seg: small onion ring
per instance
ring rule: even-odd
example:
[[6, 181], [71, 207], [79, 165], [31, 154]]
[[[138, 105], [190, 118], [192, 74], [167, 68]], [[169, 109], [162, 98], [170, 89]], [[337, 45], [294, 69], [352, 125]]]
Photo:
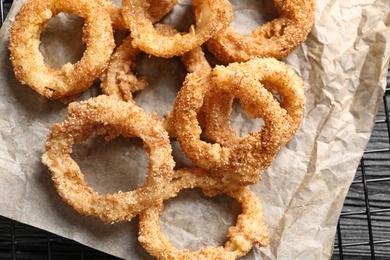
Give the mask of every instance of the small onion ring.
[[163, 201], [176, 196], [180, 190], [198, 187], [202, 189], [206, 196], [213, 196], [224, 193], [235, 199], [241, 204], [242, 212], [237, 219], [236, 225], [229, 228], [228, 235], [229, 240], [222, 246], [217, 247], [209, 246], [202, 248], [199, 252], [195, 252], [187, 250], [180, 250], [174, 247], [168, 239], [164, 236], [159, 225], [159, 216], [163, 209], [163, 204], [159, 200], [154, 207], [150, 207], [140, 213], [139, 235], [138, 239], [143, 247], [153, 256], [157, 257], [157, 259], [236, 259], [244, 255], [251, 250], [254, 245], [268, 246], [268, 230], [264, 223], [264, 220], [261, 203], [258, 197], [251, 192], [247, 187], [235, 190], [224, 190], [225, 187], [221, 187], [219, 179], [210, 177], [198, 168], [186, 168], [175, 171], [175, 176], [171, 183], [164, 189]]
[[[250, 185], [258, 182], [262, 171], [271, 165], [277, 152], [289, 141], [299, 126], [297, 122], [302, 116], [302, 109], [305, 104], [302, 79], [291, 69], [273, 58], [256, 58], [244, 63], [233, 63], [226, 67], [222, 66], [216, 66], [209, 75], [202, 78], [192, 74], [188, 74], [182, 88], [179, 92], [173, 109], [173, 121], [179, 143], [185, 155], [197, 166], [223, 174], [227, 181], [233, 182], [237, 185]], [[197, 114], [203, 106], [205, 98], [212, 89], [229, 93], [240, 99], [244, 111], [251, 117], [263, 119], [265, 124], [261, 130], [250, 134], [227, 146], [217, 143], [213, 144], [200, 140], [201, 129], [197, 119]], [[274, 88], [284, 99], [281, 108], [279, 103], [267, 89], [260, 82], [272, 82]], [[208, 124], [206, 115], [206, 129]]]
[[[118, 100], [112, 97], [102, 95], [79, 103], [75, 102], [69, 104], [68, 117], [62, 124], [55, 124], [52, 131], [48, 136], [46, 144], [46, 151], [42, 157], [42, 161], [49, 169], [58, 192], [64, 200], [81, 214], [96, 216], [106, 222], [116, 222], [129, 220], [154, 202], [159, 195], [158, 191], [163, 189], [171, 180], [175, 163], [172, 156], [172, 150], [167, 133], [160, 124], [139, 107], [131, 103]], [[74, 144], [87, 140], [95, 132], [99, 134], [110, 134], [106, 139], [113, 138], [119, 134], [125, 137], [132, 137], [137, 136], [142, 139], [150, 161], [146, 180], [143, 186], [129, 192], [117, 192], [103, 196], [94, 191], [84, 180], [84, 176], [76, 162], [71, 157], [72, 148]]]
[[279, 17], [267, 23], [256, 29], [248, 36], [244, 36], [238, 33], [233, 27], [229, 27], [222, 31], [215, 37], [206, 42], [207, 49], [214, 54], [217, 58], [226, 63], [246, 61], [254, 57], [272, 57], [278, 59], [282, 59], [286, 57], [293, 51], [303, 42], [305, 41], [313, 25], [315, 17], [315, 0], [289, 0], [279, 1], [275, 0], [275, 5], [279, 12]]
[[[82, 0], [77, 1], [71, 0], [58, 1], [48, 0], [28, 0], [23, 5], [15, 17], [10, 33], [9, 42], [9, 49], [11, 53], [11, 61], [14, 68], [16, 78], [23, 84], [26, 84], [36, 91], [40, 94], [50, 99], [62, 99], [79, 94], [91, 86], [93, 82], [106, 68], [111, 55], [115, 46], [114, 41], [113, 31], [110, 18], [107, 12], [94, 1]], [[83, 42], [85, 43], [86, 49], [81, 59], [75, 64], [68, 63], [64, 65], [59, 69], [53, 69], [44, 63], [44, 58], [39, 50], [40, 40], [40, 35], [48, 20], [55, 16], [61, 12], [70, 13], [75, 14], [85, 19], [84, 26]]]
[[150, 1], [127, 0], [122, 0], [122, 12], [124, 21], [131, 33], [133, 40], [132, 45], [138, 48], [149, 54], [160, 57], [169, 58], [176, 56], [180, 56], [196, 47], [200, 46], [206, 41], [217, 34], [221, 29], [225, 28], [232, 18], [232, 13], [231, 6], [227, 0], [192, 0], [194, 11], [197, 14], [196, 27], [192, 26], [188, 33], [182, 34], [178, 33], [174, 35], [165, 35], [156, 30], [149, 18], [147, 12], [150, 5]]

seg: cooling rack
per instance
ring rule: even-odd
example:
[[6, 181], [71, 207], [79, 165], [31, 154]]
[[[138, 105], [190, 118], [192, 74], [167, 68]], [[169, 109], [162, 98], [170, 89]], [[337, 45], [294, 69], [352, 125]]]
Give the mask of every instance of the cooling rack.
[[348, 192], [338, 224], [333, 259], [390, 259], [390, 120], [389, 112], [390, 108], [390, 67], [387, 76], [387, 85], [384, 97], [376, 119], [376, 123], [371, 137], [356, 173], [355, 178]]
[[[338, 223], [335, 241], [333, 259], [390, 259], [390, 117], [389, 113], [390, 107], [390, 67], [387, 78], [387, 88], [377, 116], [376, 123], [370, 140], [356, 172], [355, 178], [350, 188]], [[4, 217], [0, 216], [0, 259], [54, 259], [58, 260], [77, 259], [115, 260], [116, 258], [73, 241], [48, 232], [18, 222]], [[0, 0], [1, 16], [1, 25], [12, 4], [12, 0]]]

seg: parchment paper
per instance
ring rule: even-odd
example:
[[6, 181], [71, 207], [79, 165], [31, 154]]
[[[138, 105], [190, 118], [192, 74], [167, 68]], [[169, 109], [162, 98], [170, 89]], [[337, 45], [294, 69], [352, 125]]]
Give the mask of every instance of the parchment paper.
[[[306, 42], [284, 61], [304, 79], [307, 98], [307, 104], [301, 130], [278, 155], [272, 166], [263, 173], [260, 183], [250, 187], [262, 201], [266, 220], [270, 233], [270, 245], [266, 248], [255, 247], [244, 259], [329, 259], [332, 253], [333, 243], [337, 222], [346, 194], [372, 130], [375, 116], [385, 88], [385, 80], [390, 54], [390, 8], [388, 0], [318, 0], [315, 25]], [[95, 218], [80, 215], [62, 201], [55, 190], [48, 171], [40, 162], [46, 137], [53, 124], [65, 119], [67, 106], [59, 102], [45, 99], [26, 86], [21, 85], [14, 77], [7, 47], [9, 30], [12, 20], [22, 1], [16, 1], [1, 31], [0, 68], [0, 214], [16, 220], [80, 242], [86, 245], [122, 258], [131, 259], [152, 259], [137, 241], [138, 218], [134, 219], [129, 223], [107, 225]], [[197, 250], [206, 245], [223, 245], [228, 227], [235, 224], [235, 219], [240, 210], [238, 203], [224, 195], [209, 199], [197, 190], [184, 190], [178, 198], [167, 201], [161, 220], [161, 228], [176, 247]], [[75, 147], [74, 158], [79, 164], [91, 186], [99, 192], [133, 189], [143, 182], [148, 162], [141, 142], [119, 138], [107, 143], [101, 139], [96, 138]], [[185, 76], [186, 72], [179, 59], [165, 60], [141, 55], [137, 71], [149, 77], [150, 87], [136, 95], [137, 102], [150, 112], [154, 110], [162, 115], [170, 108]], [[57, 36], [51, 38], [49, 29], [43, 40], [42, 49], [51, 65], [61, 64], [63, 59], [78, 60], [81, 49], [72, 43], [81, 35], [79, 30], [70, 34], [68, 30], [80, 27], [79, 19], [65, 19], [63, 31], [55, 29]], [[237, 29], [246, 34], [264, 21], [275, 15], [274, 10], [267, 12], [273, 1], [233, 1]], [[167, 22], [190, 11], [189, 1], [180, 1]], [[177, 143], [172, 141], [178, 166], [190, 165], [181, 153]], [[252, 120], [246, 123], [247, 128], [240, 125], [247, 119], [238, 113], [235, 128], [240, 130], [251, 129]], [[99, 95], [99, 87], [92, 87], [77, 100]]]

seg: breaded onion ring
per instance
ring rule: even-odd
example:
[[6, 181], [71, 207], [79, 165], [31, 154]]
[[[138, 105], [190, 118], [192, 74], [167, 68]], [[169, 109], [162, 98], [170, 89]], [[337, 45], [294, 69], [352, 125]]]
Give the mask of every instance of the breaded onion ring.
[[147, 12], [149, 16], [149, 19], [154, 23], [158, 22], [160, 20], [171, 11], [174, 6], [178, 4], [178, 0], [148, 0], [150, 3], [148, 7]]
[[150, 1], [127, 0], [123, 0], [122, 5], [122, 12], [125, 25], [130, 30], [133, 40], [132, 45], [138, 48], [149, 54], [160, 57], [169, 58], [182, 55], [196, 47], [201, 46], [204, 42], [213, 37], [231, 21], [232, 15], [231, 6], [227, 0], [192, 0], [194, 11], [196, 14], [196, 27], [192, 26], [188, 33], [182, 34], [178, 33], [167, 36], [155, 29], [148, 15], [148, 9], [150, 6]]
[[[69, 104], [68, 116], [62, 124], [55, 124], [46, 142], [46, 151], [42, 157], [42, 161], [49, 169], [58, 192], [65, 201], [81, 214], [96, 216], [106, 222], [115, 222], [129, 220], [154, 202], [159, 195], [158, 191], [163, 189], [171, 180], [175, 163], [171, 154], [172, 150], [167, 133], [157, 121], [148, 116], [146, 112], [132, 103], [121, 101], [109, 96], [102, 95], [79, 103], [75, 102]], [[71, 157], [72, 148], [74, 144], [87, 140], [95, 132], [99, 134], [109, 134], [108, 139], [121, 135], [125, 137], [132, 137], [136, 136], [142, 139], [150, 161], [146, 180], [144, 185], [132, 191], [117, 192], [103, 196], [94, 191], [84, 180], [84, 176], [76, 162]]]
[[[202, 78], [188, 73], [183, 86], [179, 92], [173, 109], [173, 121], [179, 143], [185, 155], [197, 166], [224, 174], [224, 178], [238, 185], [249, 185], [258, 182], [261, 172], [272, 164], [275, 155], [290, 139], [299, 127], [302, 114], [302, 109], [305, 104], [304, 87], [302, 80], [294, 71], [282, 63], [272, 58], [256, 58], [244, 63], [233, 63], [226, 67], [222, 66], [216, 66], [209, 75]], [[251, 133], [226, 146], [216, 143], [212, 144], [201, 140], [200, 135], [202, 131], [197, 120], [197, 114], [204, 103], [205, 97], [211, 89], [228, 93], [239, 99], [244, 110], [248, 115], [254, 118], [263, 118], [264, 126], [260, 131]], [[220, 125], [226, 123], [226, 118], [222, 117], [223, 121], [208, 121], [206, 116], [206, 130], [209, 124], [213, 125], [217, 131], [225, 126]], [[281, 95], [283, 99], [282, 105], [274, 98], [273, 93]], [[271, 93], [262, 83], [272, 86]], [[218, 113], [213, 112], [216, 118]], [[206, 115], [210, 113], [206, 109]]]
[[[150, 5], [147, 11], [149, 15], [149, 17], [154, 23], [158, 21], [171, 11], [172, 7], [176, 5], [179, 2], [176, 0], [150, 0]], [[109, 14], [113, 24], [114, 29], [119, 30], [125, 30], [124, 24], [123, 20], [121, 7], [115, 6], [113, 2], [109, 0], [96, 0]]]
[[133, 72], [135, 69], [136, 64], [135, 61], [137, 56], [140, 52], [140, 50], [132, 47], [131, 42], [132, 40], [130, 36], [127, 36], [117, 48], [111, 58], [110, 63], [106, 71], [102, 77], [101, 89], [104, 94], [112, 96], [120, 100], [129, 101], [133, 101], [133, 93], [141, 90], [147, 87], [148, 83], [146, 77], [137, 77]]
[[[106, 68], [111, 55], [115, 46], [114, 42], [113, 31], [108, 13], [94, 1], [82, 0], [66, 0], [62, 1], [48, 0], [29, 0], [24, 3], [16, 16], [11, 28], [9, 40], [9, 47], [11, 54], [11, 61], [14, 68], [16, 78], [22, 83], [29, 86], [40, 94], [50, 99], [60, 99], [79, 94], [89, 88], [93, 82]], [[50, 18], [54, 17], [61, 12], [70, 13], [75, 14], [85, 19], [83, 31], [83, 41], [86, 45], [86, 49], [81, 59], [75, 64], [68, 63], [64, 65], [59, 69], [50, 68], [44, 61], [44, 57], [39, 50], [41, 32]]]
[[[120, 45], [115, 51], [111, 58], [110, 63], [105, 73], [102, 74], [101, 79], [102, 79], [101, 88], [103, 93], [124, 101], [130, 102], [134, 102], [133, 97], [133, 93], [142, 90], [148, 86], [147, 77], [137, 77], [134, 72], [136, 65], [136, 57], [141, 52], [139, 49], [132, 47], [131, 43], [132, 39], [130, 35], [124, 39]], [[151, 114], [154, 118], [162, 123], [164, 128], [168, 133], [171, 138], [175, 137], [174, 129], [172, 126], [172, 117], [170, 111], [164, 116], [160, 116], [156, 113]], [[162, 24], [156, 24], [156, 30], [165, 35], [173, 35], [178, 32], [170, 25]], [[191, 62], [197, 62], [196, 60], [192, 60]], [[190, 63], [189, 61], [185, 63]]]
[[116, 30], [125, 30], [125, 28], [123, 24], [123, 20], [121, 12], [121, 8], [116, 6], [112, 1], [108, 0], [95, 0], [98, 4], [102, 6], [109, 15], [112, 22], [113, 28]]
[[[121, 100], [133, 102], [133, 93], [142, 90], [148, 86], [147, 77], [137, 77], [134, 73], [136, 66], [136, 58], [139, 53], [140, 55], [141, 50], [132, 46], [132, 40], [131, 36], [127, 36], [116, 49], [112, 56], [108, 67], [101, 77], [102, 81], [101, 86], [102, 92], [107, 95], [113, 96]], [[161, 24], [156, 27], [157, 30], [165, 35], [172, 35], [178, 32], [171, 26]], [[158, 17], [150, 19], [158, 19], [160, 18]], [[160, 15], [162, 15], [160, 10]], [[168, 8], [168, 6], [164, 7]]]
[[181, 60], [189, 73], [195, 74], [200, 76], [200, 77], [209, 73], [210, 73], [211, 69], [212, 69], [204, 54], [202, 47], [197, 47], [192, 50], [184, 54], [181, 58]]
[[241, 204], [242, 212], [237, 219], [236, 225], [229, 228], [228, 235], [228, 240], [224, 245], [219, 247], [207, 246], [203, 248], [198, 252], [177, 249], [171, 243], [163, 234], [159, 225], [159, 216], [163, 209], [163, 205], [160, 201], [153, 207], [151, 207], [140, 213], [139, 241], [148, 252], [159, 259], [236, 259], [246, 254], [255, 245], [268, 246], [268, 230], [264, 223], [264, 219], [262, 211], [262, 206], [257, 196], [252, 193], [247, 187], [235, 190], [221, 190], [215, 191], [215, 189], [220, 188], [220, 182], [218, 178], [214, 179], [203, 172], [201, 169], [194, 168], [192, 169], [181, 169], [175, 172], [175, 177], [172, 181], [164, 190], [163, 201], [176, 196], [181, 189], [201, 188], [206, 195], [213, 196], [224, 193], [235, 199]]
[[281, 59], [287, 56], [303, 42], [305, 41], [313, 25], [315, 17], [315, 0], [291, 0], [275, 1], [275, 5], [279, 12], [279, 17], [267, 23], [256, 29], [248, 36], [244, 36], [238, 33], [233, 27], [229, 27], [222, 31], [215, 37], [209, 40], [206, 44], [208, 50], [214, 54], [217, 58], [226, 63], [246, 61], [254, 57], [272, 57], [277, 59]]
[[[181, 60], [186, 68], [188, 72], [201, 77], [211, 72], [211, 67], [205, 57], [202, 47], [197, 47], [192, 50], [184, 54], [181, 58]], [[164, 127], [169, 134], [170, 138], [176, 138], [175, 128], [173, 125], [173, 113], [169, 112], [163, 117], [155, 117], [162, 122]], [[198, 114], [198, 120], [200, 125], [202, 126], [204, 125], [205, 117], [201, 110]]]
[[[284, 137], [289, 140], [300, 127], [303, 114], [303, 108], [306, 102], [304, 91], [304, 85], [302, 79], [290, 68], [283, 63], [272, 58], [256, 58], [244, 63], [233, 63], [228, 66], [217, 66], [213, 71], [213, 79], [215, 84], [220, 85], [225, 85], [236, 86], [245, 82], [240, 80], [248, 76], [262, 83], [263, 87], [271, 93], [281, 108], [287, 112], [287, 121], [284, 122], [289, 124], [289, 135]], [[227, 99], [223, 97], [223, 92], [213, 91], [214, 96], [210, 96], [210, 100], [216, 101], [208, 103], [208, 109], [210, 109], [207, 114], [206, 124], [208, 129], [207, 133], [212, 135], [211, 132], [227, 131], [222, 129], [231, 128], [227, 119], [224, 123], [224, 108], [229, 107]], [[262, 117], [254, 106], [252, 106], [250, 101], [241, 100], [244, 111], [250, 116], [254, 118]], [[222, 97], [218, 103], [218, 97]], [[217, 108], [217, 112], [212, 110]]]

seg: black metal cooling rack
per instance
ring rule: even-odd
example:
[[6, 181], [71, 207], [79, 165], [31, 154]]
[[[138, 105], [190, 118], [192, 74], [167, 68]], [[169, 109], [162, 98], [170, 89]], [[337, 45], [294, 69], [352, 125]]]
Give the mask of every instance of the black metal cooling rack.
[[390, 259], [390, 113], [390, 67], [387, 78], [387, 85], [385, 95], [377, 116], [375, 126], [369, 143], [358, 167], [355, 178], [349, 190], [338, 224], [333, 259]]
[[[380, 108], [372, 136], [356, 173], [355, 179], [350, 188], [339, 220], [332, 259], [390, 259], [390, 117], [389, 113], [390, 107], [390, 67], [387, 79], [387, 89]], [[42, 230], [0, 216], [0, 259], [54, 259], [58, 260], [79, 259], [113, 260], [117, 258], [90, 248], [76, 242]], [[1, 25], [12, 4], [12, 0], [0, 0], [1, 16]]]

